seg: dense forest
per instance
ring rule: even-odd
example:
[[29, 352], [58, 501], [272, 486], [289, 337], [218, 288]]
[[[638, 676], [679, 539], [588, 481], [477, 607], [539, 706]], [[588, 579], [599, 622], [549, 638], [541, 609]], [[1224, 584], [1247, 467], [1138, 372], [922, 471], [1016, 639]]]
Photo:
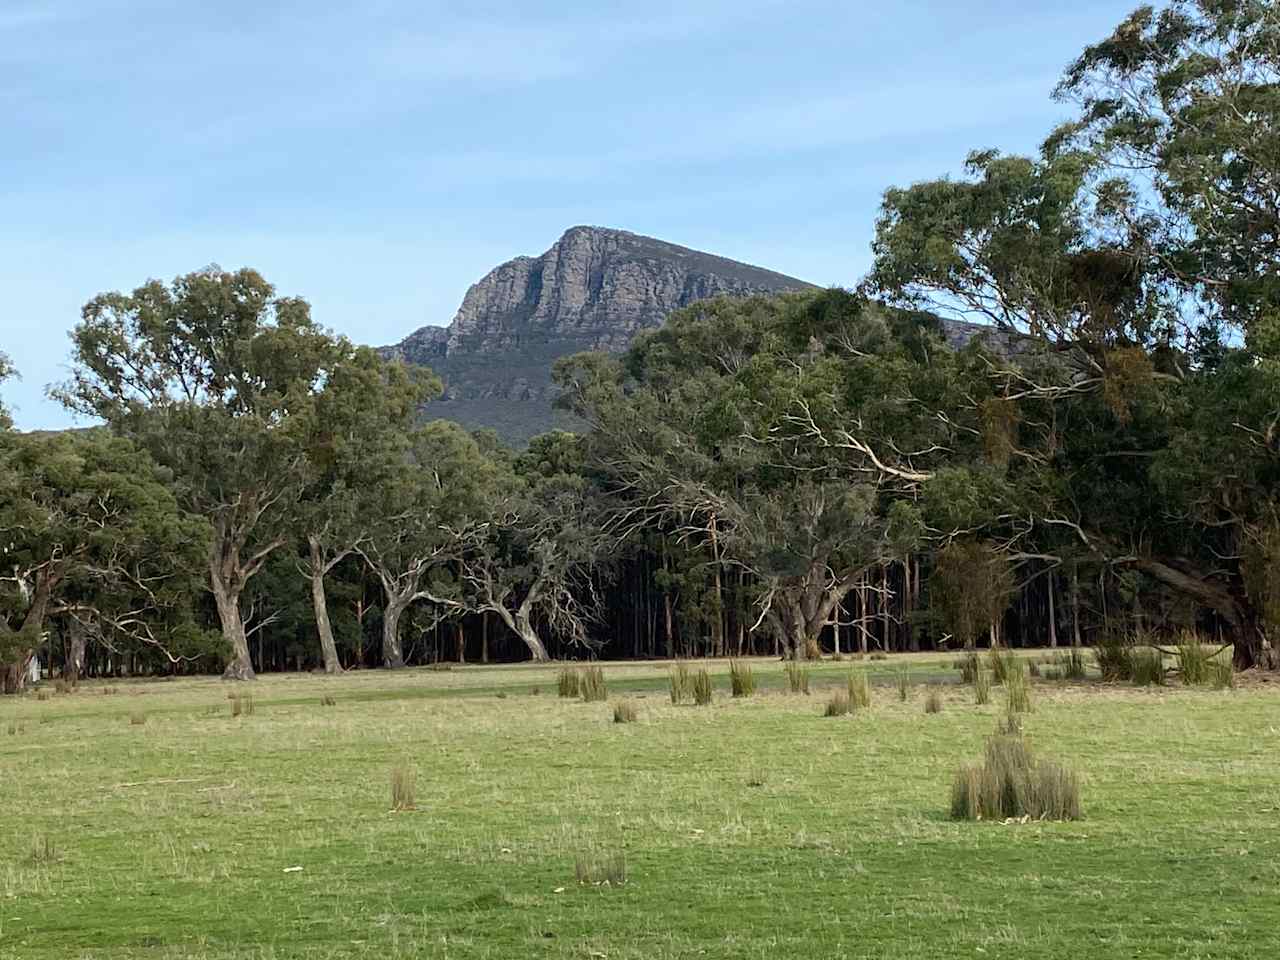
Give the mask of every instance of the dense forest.
[[34, 655], [64, 675], [214, 672], [246, 680], [258, 671], [402, 666], [409, 663], [588, 657], [792, 656], [981, 645], [1073, 645], [1193, 630], [1233, 648], [1237, 668], [1280, 668], [1280, 14], [1271, 2], [1200, 0], [1138, 11], [1069, 66], [1055, 94], [1074, 118], [1049, 134], [1035, 157], [973, 152], [962, 176], [887, 190], [876, 227], [873, 267], [855, 288], [695, 303], [620, 355], [582, 354], [556, 364], [561, 406], [587, 429], [539, 436], [520, 451], [446, 421], [420, 422], [419, 410], [442, 386], [429, 370], [386, 361], [319, 326], [304, 300], [281, 296], [256, 271], [210, 269], [91, 300], [73, 331], [72, 376], [54, 395], [104, 426], [54, 435], [18, 434], [0, 407], [0, 660], [6, 692], [20, 690]]

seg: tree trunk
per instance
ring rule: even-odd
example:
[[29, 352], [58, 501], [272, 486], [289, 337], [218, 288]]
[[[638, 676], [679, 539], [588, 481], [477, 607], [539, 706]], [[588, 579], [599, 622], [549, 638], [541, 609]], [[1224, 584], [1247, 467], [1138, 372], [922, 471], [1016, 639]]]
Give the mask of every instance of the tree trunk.
[[70, 620], [68, 633], [69, 640], [66, 663], [64, 669], [64, 677], [71, 683], [77, 683], [84, 673], [87, 642], [86, 630], [84, 624], [73, 616]]
[[392, 669], [404, 668], [405, 663], [399, 635], [399, 625], [400, 619], [406, 607], [402, 602], [388, 602], [384, 613], [382, 650], [384, 667]]
[[253, 680], [256, 676], [252, 662], [239, 605], [239, 591], [234, 591], [224, 583], [215, 575], [210, 579], [220, 620], [223, 636], [231, 648], [232, 656], [223, 673], [223, 679], [236, 680]]
[[481, 622], [481, 657], [482, 663], [489, 664], [488, 615], [482, 612], [480, 616]]
[[534, 629], [527, 613], [522, 611], [517, 613], [515, 626], [516, 632], [529, 649], [532, 660], [536, 662], [546, 662], [550, 659], [547, 650]]
[[328, 611], [325, 587], [325, 567], [323, 555], [319, 541], [314, 537], [309, 537], [311, 590], [315, 619], [321, 647], [325, 673], [336, 674], [342, 672]]
[[1056, 648], [1058, 645], [1058, 639], [1056, 625], [1056, 618], [1054, 594], [1054, 574], [1051, 570], [1048, 575], [1048, 609], [1049, 631], [1049, 644], [1050, 648]]
[[1070, 603], [1072, 608], [1072, 647], [1080, 648], [1082, 641], [1080, 623], [1079, 598], [1079, 579], [1077, 565], [1073, 563], [1071, 570]]

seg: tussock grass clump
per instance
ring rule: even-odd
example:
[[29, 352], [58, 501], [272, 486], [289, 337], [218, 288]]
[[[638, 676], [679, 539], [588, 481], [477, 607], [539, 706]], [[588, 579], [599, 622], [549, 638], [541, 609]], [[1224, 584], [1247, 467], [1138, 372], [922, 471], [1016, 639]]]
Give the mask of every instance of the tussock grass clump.
[[756, 689], [756, 681], [750, 665], [742, 661], [731, 660], [729, 665], [732, 696], [736, 698], [752, 696]]
[[575, 878], [580, 885], [609, 886], [617, 886], [625, 884], [627, 880], [627, 867], [625, 854], [620, 852], [605, 854], [595, 850], [575, 855]]
[[576, 699], [580, 693], [580, 677], [577, 670], [569, 668], [563, 668], [558, 671], [557, 678], [558, 697]]
[[962, 683], [969, 684], [974, 682], [978, 671], [981, 666], [981, 659], [976, 651], [970, 651], [953, 662], [954, 668], [960, 671]]
[[103, 695], [115, 695], [118, 693], [118, 689], [115, 687], [103, 687], [102, 690]]
[[41, 866], [50, 865], [57, 862], [59, 858], [57, 849], [51, 838], [46, 835], [37, 837], [27, 858], [30, 863]]
[[24, 734], [26, 729], [25, 721], [14, 719], [10, 719], [7, 724], [7, 735], [14, 736]]
[[988, 653], [988, 663], [993, 678], [996, 684], [1002, 684], [1006, 683], [1010, 674], [1021, 667], [1021, 660], [1010, 650], [1003, 650], [993, 646]]
[[1105, 681], [1118, 682], [1132, 680], [1134, 670], [1134, 649], [1130, 638], [1116, 633], [1104, 633], [1098, 640], [1093, 652], [1101, 677]]
[[1053, 658], [1054, 669], [1053, 678], [1072, 681], [1085, 681], [1087, 674], [1084, 659], [1080, 651], [1074, 649], [1066, 653], [1056, 653]]
[[672, 704], [678, 705], [686, 700], [692, 699], [692, 679], [688, 665], [683, 662], [677, 662], [670, 671], [670, 696]]
[[255, 711], [255, 706], [253, 698], [251, 694], [238, 692], [231, 695], [231, 716], [234, 717], [253, 715]]
[[934, 687], [929, 690], [925, 700], [924, 709], [925, 714], [937, 714], [942, 712], [943, 706], [942, 698], [940, 692]]
[[1201, 642], [1198, 634], [1188, 631], [1181, 636], [1177, 645], [1178, 668], [1183, 684], [1187, 686], [1200, 686], [1208, 684], [1210, 677], [1210, 664], [1213, 658], [1209, 651]]
[[883, 651], [877, 651], [870, 654], [869, 659], [873, 661], [880, 661], [888, 659], [888, 654]]
[[66, 694], [71, 691], [70, 685], [63, 679], [59, 679], [54, 681], [54, 692], [60, 695]]
[[1209, 661], [1207, 668], [1207, 683], [1215, 689], [1225, 689], [1234, 687], [1234, 671], [1232, 662], [1228, 659], [1215, 658]]
[[322, 696], [320, 702], [321, 706], [331, 707], [336, 705], [336, 699], [331, 695], [326, 694]]
[[392, 812], [404, 812], [416, 809], [416, 775], [413, 769], [403, 765], [392, 768], [390, 779]]
[[1031, 712], [1033, 708], [1032, 701], [1031, 686], [1027, 669], [1024, 664], [1018, 663], [1010, 669], [1006, 676], [1006, 705], [1009, 713], [1022, 713]]
[[699, 669], [693, 677], [691, 687], [692, 698], [695, 704], [701, 706], [711, 705], [713, 698], [713, 687], [709, 672], [705, 669]]
[[1163, 655], [1158, 649], [1145, 648], [1133, 651], [1131, 655], [1132, 669], [1132, 681], [1135, 686], [1164, 686], [1166, 682], [1166, 676]]
[[905, 702], [908, 700], [910, 691], [910, 673], [909, 668], [905, 663], [899, 669], [896, 676], [896, 686], [898, 697], [901, 702]]
[[1077, 820], [1081, 818], [1079, 779], [1073, 771], [1052, 761], [1036, 758], [1020, 730], [1009, 732], [999, 730], [987, 739], [982, 765], [965, 765], [957, 771], [951, 788], [950, 815], [955, 820], [1002, 820], [1024, 818], [1039, 820]]
[[145, 725], [147, 721], [147, 716], [145, 712], [138, 710], [132, 710], [129, 715], [129, 724], [135, 726]]
[[795, 662], [789, 662], [784, 666], [788, 693], [809, 695], [809, 669]]
[[1030, 677], [1037, 678], [1041, 678], [1042, 674], [1041, 665], [1037, 662], [1033, 661], [1027, 664], [1027, 670]]
[[46, 689], [41, 688], [36, 690], [36, 697], [37, 701], [48, 701], [50, 698], [50, 692]]
[[975, 700], [976, 705], [985, 705], [990, 702], [991, 675], [987, 668], [975, 656], [974, 660], [973, 681]]
[[868, 709], [871, 705], [871, 692], [868, 675], [864, 669], [856, 669], [850, 671], [847, 681], [848, 697], [852, 709]]
[[596, 666], [582, 669], [579, 682], [579, 686], [581, 697], [584, 702], [602, 702], [608, 699], [607, 686], [602, 668]]
[[830, 696], [825, 706], [823, 716], [828, 717], [839, 717], [848, 715], [853, 711], [849, 695], [846, 691], [838, 690]]
[[638, 708], [635, 702], [631, 700], [621, 700], [614, 704], [614, 723], [630, 723], [635, 722], [638, 718]]

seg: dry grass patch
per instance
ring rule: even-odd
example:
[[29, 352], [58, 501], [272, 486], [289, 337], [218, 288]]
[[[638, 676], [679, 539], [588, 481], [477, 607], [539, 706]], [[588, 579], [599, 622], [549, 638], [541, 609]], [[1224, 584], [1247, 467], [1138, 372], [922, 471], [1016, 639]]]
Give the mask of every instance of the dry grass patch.
[[579, 688], [581, 697], [584, 702], [604, 702], [608, 697], [607, 684], [601, 667], [594, 666], [583, 668], [580, 673]]
[[941, 694], [936, 687], [931, 687], [925, 699], [924, 710], [925, 714], [937, 714], [943, 711], [943, 703]]
[[692, 677], [688, 665], [683, 662], [677, 662], [669, 672], [670, 695], [671, 703], [677, 705], [692, 698]]
[[145, 712], [138, 710], [134, 710], [129, 712], [129, 721], [130, 725], [137, 726], [145, 725], [147, 721], [147, 716]]
[[733, 697], [738, 698], [752, 696], [756, 689], [756, 681], [750, 665], [744, 661], [731, 660], [729, 665], [730, 671], [731, 692]]
[[627, 864], [625, 853], [618, 852], [608, 853], [593, 850], [575, 855], [575, 879], [581, 885], [606, 886], [620, 886], [627, 882]]
[[416, 772], [405, 764], [392, 768], [390, 780], [392, 812], [406, 812], [416, 809]]
[[789, 693], [809, 695], [810, 691], [809, 684], [809, 669], [796, 662], [788, 662], [784, 668], [787, 689]]
[[576, 669], [568, 668], [561, 668], [557, 674], [558, 697], [576, 699], [580, 696], [580, 675]]
[[636, 703], [631, 700], [621, 700], [614, 704], [613, 718], [615, 723], [630, 723], [635, 722], [638, 718], [638, 708]]
[[849, 694], [843, 690], [839, 690], [831, 694], [824, 708], [824, 717], [840, 717], [849, 715], [852, 711]]
[[871, 705], [871, 690], [868, 676], [865, 670], [860, 669], [850, 671], [847, 681], [848, 699], [852, 709], [868, 709]]
[[1011, 713], [1024, 713], [1031, 712], [1033, 708], [1032, 700], [1031, 685], [1025, 665], [1018, 663], [1010, 667], [1006, 675], [1005, 681], [1007, 710]]
[[701, 706], [711, 705], [713, 698], [713, 686], [709, 672], [705, 669], [699, 669], [693, 677], [692, 686], [692, 697], [695, 704]]
[[957, 771], [951, 790], [950, 815], [955, 820], [1003, 820], [1027, 818], [1033, 820], [1079, 820], [1081, 815], [1079, 779], [1074, 772], [1052, 761], [1035, 758], [1019, 727], [1006, 721], [1006, 725], [987, 739], [982, 765], [965, 765]]

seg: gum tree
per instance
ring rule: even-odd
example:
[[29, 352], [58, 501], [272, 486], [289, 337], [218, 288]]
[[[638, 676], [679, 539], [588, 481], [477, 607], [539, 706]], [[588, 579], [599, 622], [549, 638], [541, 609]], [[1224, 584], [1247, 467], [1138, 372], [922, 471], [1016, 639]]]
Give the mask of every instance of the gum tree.
[[170, 286], [153, 280], [129, 293], [105, 293], [88, 302], [73, 333], [73, 377], [57, 394], [72, 410], [104, 419], [115, 432], [133, 440], [172, 475], [180, 505], [207, 519], [213, 531], [205, 567], [230, 658], [223, 677], [242, 680], [254, 677], [240, 602], [245, 588], [269, 557], [293, 538], [308, 477], [309, 432], [318, 395], [350, 347], [315, 324], [305, 301], [277, 296], [273, 287], [252, 269], [229, 272], [213, 267], [178, 278]]

